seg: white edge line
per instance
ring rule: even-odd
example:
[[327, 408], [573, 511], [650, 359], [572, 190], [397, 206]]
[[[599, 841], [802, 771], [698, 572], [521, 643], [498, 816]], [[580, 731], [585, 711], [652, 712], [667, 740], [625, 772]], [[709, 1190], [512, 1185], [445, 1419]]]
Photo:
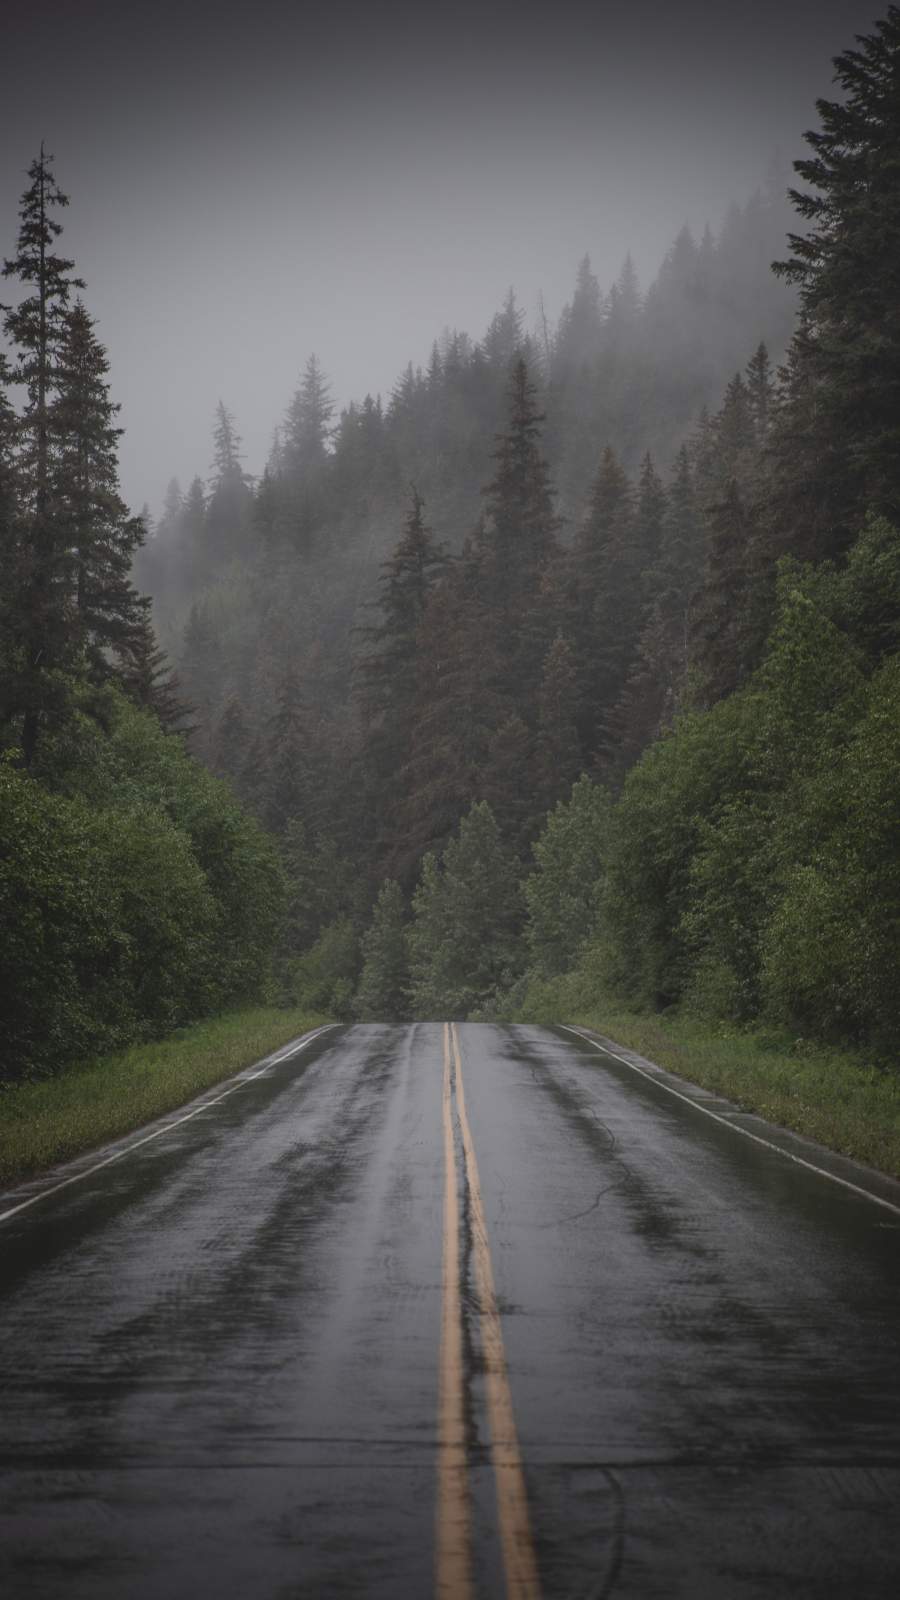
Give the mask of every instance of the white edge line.
[[338, 1024], [328, 1024], [317, 1029], [299, 1044], [283, 1048], [266, 1059], [260, 1068], [246, 1076], [242, 1076], [226, 1090], [214, 1098], [206, 1100], [190, 1112], [134, 1142], [100, 1162], [30, 1197], [24, 1201], [0, 1214], [0, 1224], [42, 1200], [122, 1159], [137, 1149], [190, 1120], [209, 1108], [221, 1102], [246, 1084], [255, 1080], [273, 1067], [281, 1064], [306, 1048], [324, 1032]]
[[793, 1153], [713, 1111], [622, 1056], [602, 1045], [578, 1028], [563, 1024], [559, 1026], [581, 1038], [599, 1051], [611, 1057], [713, 1120], [797, 1164], [844, 1187], [870, 1201], [900, 1216], [900, 1207], [876, 1194]]

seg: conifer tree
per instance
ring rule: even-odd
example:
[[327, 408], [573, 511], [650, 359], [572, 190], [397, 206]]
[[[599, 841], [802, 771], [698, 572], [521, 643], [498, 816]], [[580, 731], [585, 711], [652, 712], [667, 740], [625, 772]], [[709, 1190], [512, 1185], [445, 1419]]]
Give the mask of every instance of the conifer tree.
[[294, 818], [306, 815], [310, 805], [310, 760], [309, 739], [297, 672], [289, 662], [283, 670], [278, 684], [275, 707], [269, 720], [266, 753], [266, 822], [274, 833], [283, 833]]
[[692, 605], [701, 582], [704, 554], [704, 532], [696, 500], [688, 446], [681, 446], [666, 494], [659, 558], [650, 576], [650, 596], [640, 637], [637, 657], [628, 680], [618, 714], [622, 735], [620, 770], [627, 770], [643, 749], [669, 727], [682, 702], [688, 668]]
[[193, 707], [182, 697], [180, 681], [164, 650], [158, 645], [148, 613], [144, 614], [137, 629], [133, 632], [121, 665], [123, 687], [136, 704], [152, 712], [166, 732], [188, 734], [192, 732]]
[[406, 914], [402, 892], [397, 881], [387, 880], [380, 890], [370, 926], [362, 941], [363, 965], [354, 1005], [355, 1014], [363, 1021], [401, 1022], [407, 1019], [409, 1002], [408, 996], [409, 974], [406, 935]]
[[70, 551], [77, 646], [96, 680], [110, 675], [110, 651], [122, 661], [145, 647], [148, 603], [138, 595], [130, 579], [132, 562], [146, 532], [141, 517], [131, 517], [119, 493], [117, 449], [122, 430], [113, 424], [119, 408], [109, 399], [107, 354], [95, 336], [93, 322], [79, 299], [64, 320], [55, 376], [57, 396], [51, 419], [54, 448], [50, 472], [51, 494], [60, 531]]
[[21, 719], [21, 744], [26, 765], [32, 762], [41, 726], [46, 717], [66, 702], [65, 676], [77, 663], [77, 638], [71, 626], [69, 550], [53, 496], [53, 409], [58, 387], [59, 360], [71, 294], [84, 283], [73, 275], [73, 261], [56, 254], [55, 243], [63, 229], [52, 212], [69, 204], [54, 179], [51, 162], [42, 145], [39, 157], [29, 168], [29, 186], [22, 197], [17, 253], [4, 261], [3, 276], [17, 280], [27, 291], [17, 305], [4, 308], [3, 328], [16, 354], [12, 380], [26, 388], [26, 402], [17, 432], [20, 507], [15, 564], [15, 673], [7, 679], [6, 717]]
[[533, 763], [534, 738], [531, 730], [517, 711], [510, 711], [491, 733], [482, 765], [477, 778], [478, 796], [490, 806], [503, 839], [516, 855], [523, 856], [538, 823], [538, 813], [535, 796], [528, 781]]
[[196, 725], [192, 733], [191, 746], [198, 754], [208, 754], [210, 745], [215, 708], [218, 699], [221, 663], [219, 641], [206, 605], [195, 604], [191, 607], [184, 633], [180, 664], [185, 686], [190, 702], [196, 713]]
[[410, 738], [419, 683], [420, 632], [431, 592], [447, 565], [446, 553], [424, 521], [424, 502], [414, 486], [403, 534], [390, 559], [382, 565], [379, 602], [380, 622], [361, 631], [370, 652], [358, 662], [357, 680], [365, 724], [365, 761], [371, 803], [370, 826], [377, 852], [391, 851], [397, 830], [397, 809], [402, 795], [401, 776], [410, 758]]
[[399, 792], [387, 862], [391, 874], [406, 883], [426, 851], [442, 849], [461, 817], [480, 793], [480, 775], [486, 766], [494, 733], [513, 709], [505, 687], [505, 675], [495, 617], [484, 602], [479, 588], [479, 564], [471, 543], [466, 544], [460, 557], [430, 596], [419, 628], [416, 662], [416, 692], [412, 707], [408, 759], [400, 774]]
[[735, 478], [730, 479], [723, 497], [706, 513], [710, 531], [703, 585], [695, 603], [690, 642], [690, 661], [695, 675], [694, 694], [700, 704], [708, 706], [734, 691], [748, 676], [756, 662], [765, 634], [765, 622], [759, 611], [764, 602], [760, 584], [754, 584], [760, 557], [759, 525]]
[[545, 420], [536, 403], [536, 391], [523, 358], [514, 363], [508, 389], [509, 412], [506, 431], [497, 437], [494, 459], [496, 465], [494, 477], [484, 490], [485, 516], [479, 541], [482, 555], [482, 583], [485, 599], [514, 613], [525, 598], [532, 599], [538, 591], [542, 575], [557, 552], [556, 537], [560, 525], [552, 499], [549, 468], [540, 450], [541, 423]]
[[648, 451], [642, 463], [637, 488], [634, 528], [634, 552], [641, 579], [641, 595], [645, 597], [646, 584], [650, 574], [659, 560], [666, 507], [666, 495], [664, 487]]
[[323, 373], [316, 354], [311, 354], [307, 361], [302, 380], [289, 406], [280, 435], [280, 458], [285, 470], [297, 476], [322, 469], [327, 459], [334, 407], [328, 381]]
[[791, 191], [791, 199], [809, 231], [788, 235], [792, 254], [775, 268], [800, 289], [801, 316], [787, 366], [774, 438], [772, 515], [776, 552], [789, 550], [807, 559], [821, 559], [845, 552], [869, 509], [896, 521], [900, 514], [900, 198], [896, 176], [900, 159], [900, 7], [891, 4], [873, 32], [834, 60], [841, 100], [816, 102], [822, 129], [805, 134], [813, 155], [793, 165], [808, 189]]
[[249, 483], [242, 466], [242, 441], [237, 431], [234, 417], [220, 399], [216, 409], [213, 433], [214, 456], [210, 498], [205, 513], [204, 543], [206, 558], [212, 571], [229, 558], [242, 552], [253, 514], [253, 506]]
[[232, 694], [226, 703], [216, 726], [211, 751], [211, 766], [219, 775], [228, 779], [240, 797], [243, 776], [249, 750], [250, 736], [243, 705], [237, 695]]
[[538, 813], [546, 812], [567, 792], [581, 770], [581, 752], [577, 720], [577, 671], [573, 652], [566, 638], [558, 633], [546, 656], [538, 699], [538, 730], [534, 760], [534, 794]]
[[613, 716], [633, 661], [641, 618], [639, 562], [634, 543], [634, 501], [632, 487], [612, 448], [606, 448], [593, 486], [588, 514], [577, 536], [572, 556], [571, 623], [578, 681], [578, 718], [584, 758], [613, 762], [618, 733]]

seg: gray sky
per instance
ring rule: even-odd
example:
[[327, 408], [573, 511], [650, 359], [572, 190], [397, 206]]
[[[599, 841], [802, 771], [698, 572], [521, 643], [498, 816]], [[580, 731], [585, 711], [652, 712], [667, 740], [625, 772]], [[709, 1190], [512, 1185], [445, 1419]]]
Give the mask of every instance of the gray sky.
[[816, 123], [814, 98], [831, 95], [831, 59], [887, 9], [873, 0], [769, 0], [730, 6], [656, 0], [430, 4], [340, 0], [326, 9], [262, 0], [234, 11], [208, 0], [160, 0], [137, 11], [115, 0], [19, 0], [6, 27], [10, 51], [0, 115], [0, 251], [12, 252], [26, 170], [43, 137], [55, 156], [57, 179], [71, 197], [63, 241], [89, 285], [85, 297], [112, 360], [112, 393], [122, 404], [122, 480], [127, 499], [158, 509], [167, 479], [208, 472], [212, 413], [220, 395], [237, 416], [249, 471], [261, 470], [270, 438], [310, 351], [318, 353], [339, 403], [389, 389], [407, 360], [425, 363], [432, 339], [448, 324], [479, 337], [512, 283], [531, 321], [540, 291], [554, 317], [570, 293], [578, 260], [587, 250], [604, 285], [615, 276], [629, 248], [646, 283], [681, 224], [716, 226], [731, 199], [743, 202], [762, 179], [777, 147], [787, 160], [803, 155], [802, 132]]

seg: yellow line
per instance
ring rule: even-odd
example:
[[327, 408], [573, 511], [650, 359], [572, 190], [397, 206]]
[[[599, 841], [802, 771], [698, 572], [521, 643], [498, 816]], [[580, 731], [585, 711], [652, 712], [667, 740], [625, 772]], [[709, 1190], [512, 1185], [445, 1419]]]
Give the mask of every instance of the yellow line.
[[436, 1593], [445, 1600], [468, 1600], [472, 1594], [471, 1561], [464, 1396], [458, 1194], [455, 1144], [453, 1132], [450, 1033], [448, 1025], [444, 1023], [443, 1121], [445, 1178], [443, 1228], [442, 1307], [439, 1377], [439, 1417], [438, 1496], [436, 1542]]
[[[491, 1435], [491, 1452], [496, 1484], [498, 1513], [508, 1600], [540, 1600], [540, 1587], [528, 1513], [527, 1494], [514, 1417], [476, 1158], [466, 1111], [458, 1035], [455, 1023], [450, 1027], [455, 1067], [456, 1102], [462, 1138], [468, 1185], [475, 1271], [480, 1307], [480, 1324]], [[445, 1075], [445, 1118], [449, 1096]]]

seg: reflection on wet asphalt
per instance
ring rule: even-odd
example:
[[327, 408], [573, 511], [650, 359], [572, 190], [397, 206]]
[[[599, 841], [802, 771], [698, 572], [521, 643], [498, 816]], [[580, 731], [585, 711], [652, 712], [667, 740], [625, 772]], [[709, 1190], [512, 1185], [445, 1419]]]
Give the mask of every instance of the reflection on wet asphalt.
[[[337, 1029], [200, 1116], [2, 1224], [0, 1241], [0, 1592], [17, 1600], [291, 1599], [303, 1596], [431, 1596], [433, 1589], [443, 1192], [440, 1025]], [[572, 1036], [544, 1028], [459, 1027], [467, 1108], [476, 1153], [543, 1595], [574, 1600], [782, 1596], [893, 1596], [900, 1577], [900, 1367], [898, 1352], [900, 1218], [704, 1118]], [[463, 1284], [468, 1453], [476, 1595], [504, 1594], [472, 1281]]]

